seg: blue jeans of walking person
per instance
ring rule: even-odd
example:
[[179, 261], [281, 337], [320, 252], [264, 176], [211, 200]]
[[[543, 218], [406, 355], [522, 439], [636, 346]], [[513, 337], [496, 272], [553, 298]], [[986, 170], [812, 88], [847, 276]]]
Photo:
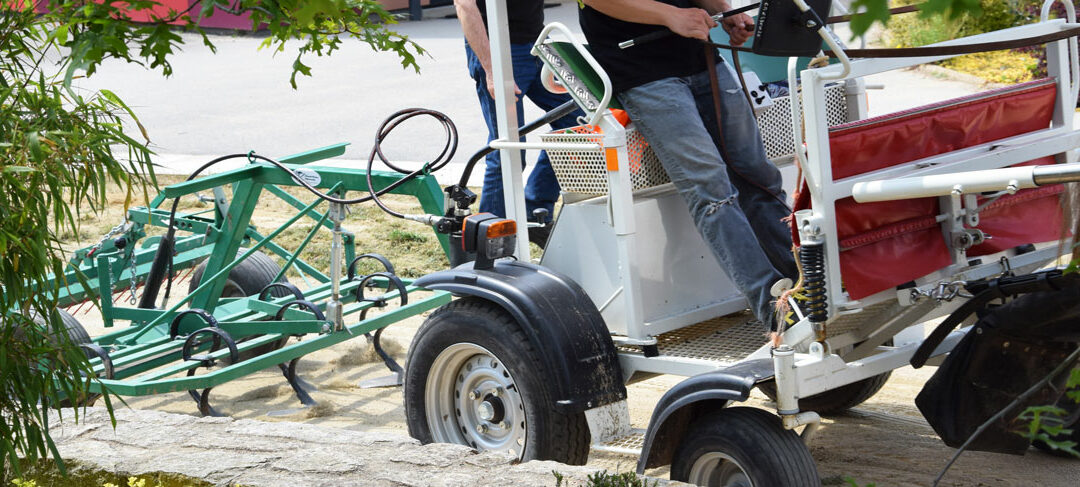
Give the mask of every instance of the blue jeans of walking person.
[[717, 63], [721, 101], [722, 133], [718, 133], [710, 80], [706, 71], [690, 76], [666, 78], [623, 91], [618, 97], [638, 129], [650, 144], [685, 202], [698, 229], [720, 264], [737, 287], [747, 298], [755, 315], [768, 326], [774, 326], [771, 286], [783, 277], [796, 278], [797, 272], [791, 250], [792, 243], [788, 227], [781, 220], [789, 215], [780, 172], [767, 158], [752, 111], [737, 82], [724, 64]]
[[[550, 93], [540, 82], [541, 60], [530, 53], [533, 44], [511, 44], [512, 63], [515, 82], [522, 93], [516, 104], [518, 126], [524, 125], [524, 112], [521, 98], [526, 97], [544, 111], [549, 111], [570, 100], [569, 95]], [[553, 208], [560, 195], [560, 189], [546, 152], [542, 150], [524, 188], [527, 213], [531, 219], [533, 210], [540, 208], [547, 209], [549, 216], [553, 214]], [[479, 209], [505, 218], [503, 186], [500, 162], [500, 151], [494, 151], [486, 156], [486, 167]], [[475, 82], [477, 94], [489, 133], [488, 142], [497, 138], [497, 124], [494, 100], [487, 91], [486, 74], [474, 51], [466, 44], [466, 53], [469, 73]], [[560, 129], [577, 125], [576, 118], [583, 114], [578, 110], [551, 123], [552, 128]], [[524, 151], [522, 151], [522, 159], [524, 167]]]

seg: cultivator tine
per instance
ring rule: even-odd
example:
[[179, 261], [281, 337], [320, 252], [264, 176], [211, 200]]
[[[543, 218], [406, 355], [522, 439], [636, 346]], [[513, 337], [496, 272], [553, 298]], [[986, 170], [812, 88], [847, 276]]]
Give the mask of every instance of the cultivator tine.
[[[209, 403], [209, 394], [212, 388], [206, 388], [201, 392], [194, 390], [190, 390], [188, 391], [191, 396], [197, 403], [199, 411], [203, 416], [224, 417], [225, 415], [215, 410]], [[193, 375], [190, 372], [189, 375]]]
[[283, 363], [278, 365], [287, 381], [293, 389], [301, 403], [305, 406], [315, 406], [317, 403], [306, 390], [308, 388], [315, 389], [296, 375], [296, 371], [298, 362], [301, 358], [297, 357], [289, 362], [288, 365]]
[[382, 348], [380, 340], [382, 332], [385, 328], [376, 329], [373, 338], [371, 334], [365, 334], [371, 344], [372, 343], [375, 351], [382, 359], [384, 363], [394, 374], [386, 376], [362, 381], [358, 384], [362, 388], [376, 388], [401, 386], [403, 383], [404, 369]]

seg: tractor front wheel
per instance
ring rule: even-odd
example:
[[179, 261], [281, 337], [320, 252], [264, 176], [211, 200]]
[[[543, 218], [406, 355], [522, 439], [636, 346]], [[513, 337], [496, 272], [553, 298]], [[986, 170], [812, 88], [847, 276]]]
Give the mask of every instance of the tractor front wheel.
[[483, 299], [465, 297], [442, 307], [428, 318], [412, 340], [403, 388], [409, 434], [424, 443], [439, 442], [462, 444], [481, 450], [504, 451], [523, 460], [553, 460], [570, 464], [584, 464], [588, 456], [590, 437], [584, 412], [564, 414], [555, 409], [552, 384], [554, 380], [516, 320], [500, 307]]
[[821, 484], [814, 461], [809, 451], [795, 432], [783, 428], [778, 417], [765, 410], [747, 407], [731, 407], [710, 413], [696, 420], [680, 443], [675, 453], [670, 475], [671, 479], [708, 487], [758, 487], [762, 486], [817, 487]]

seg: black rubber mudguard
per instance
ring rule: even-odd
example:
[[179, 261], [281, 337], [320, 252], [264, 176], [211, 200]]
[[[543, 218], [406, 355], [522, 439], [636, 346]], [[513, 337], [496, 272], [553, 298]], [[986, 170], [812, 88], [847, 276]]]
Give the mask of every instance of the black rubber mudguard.
[[[1070, 278], [1057, 281], [1057, 289], [1024, 294], [1001, 306], [980, 308], [978, 321], [952, 350], [916, 398], [915, 403], [934, 430], [949, 447], [960, 447], [989, 419], [1052, 371], [1080, 345], [1080, 280]], [[1015, 454], [1022, 454], [1029, 448], [1030, 440], [1018, 434], [1017, 416], [1029, 406], [1055, 405], [1063, 392], [1066, 374], [1053, 380], [996, 422], [991, 424], [968, 446], [968, 450]]]
[[691, 377], [681, 382], [667, 392], [657, 404], [651, 418], [637, 466], [637, 472], [642, 475], [646, 469], [670, 464], [675, 451], [694, 419], [708, 412], [723, 408], [733, 402], [744, 402], [757, 383], [770, 379], [775, 374], [771, 357], [745, 361], [724, 369]]
[[428, 274], [413, 283], [428, 289], [448, 291], [457, 295], [479, 297], [498, 304], [517, 320], [557, 381], [556, 407], [563, 413], [577, 412], [626, 399], [626, 390], [614, 346], [600, 312], [582, 288], [570, 279], [551, 270], [532, 264], [509, 260], [497, 261], [491, 270], [474, 270], [470, 262], [454, 269]]

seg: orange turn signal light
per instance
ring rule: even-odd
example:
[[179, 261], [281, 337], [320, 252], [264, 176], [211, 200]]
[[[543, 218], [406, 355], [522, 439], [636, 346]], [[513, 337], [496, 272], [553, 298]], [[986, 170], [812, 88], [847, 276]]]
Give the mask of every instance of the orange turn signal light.
[[488, 225], [486, 232], [486, 238], [491, 239], [515, 235], [517, 231], [515, 221], [507, 219]]

